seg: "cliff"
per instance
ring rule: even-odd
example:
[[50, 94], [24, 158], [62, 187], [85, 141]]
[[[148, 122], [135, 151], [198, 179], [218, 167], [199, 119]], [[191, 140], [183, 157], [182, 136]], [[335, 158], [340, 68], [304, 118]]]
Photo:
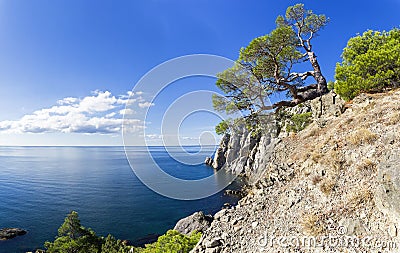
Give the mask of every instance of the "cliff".
[[220, 153], [214, 157], [213, 165], [218, 163], [220, 155], [226, 160], [222, 168], [242, 173], [251, 180], [252, 187], [247, 196], [240, 200], [238, 205], [221, 211], [216, 214], [210, 227], [204, 233], [199, 243], [191, 252], [400, 252], [400, 175], [399, 171], [400, 157], [400, 90], [384, 94], [362, 95], [346, 104], [332, 93], [308, 103], [300, 108], [292, 108], [291, 111], [312, 112], [312, 123], [297, 133], [290, 133], [283, 131], [276, 136], [263, 136], [253, 145], [247, 132], [237, 137], [231, 136], [222, 143]]
[[253, 185], [260, 177], [265, 168], [265, 164], [269, 161], [276, 145], [280, 142], [282, 138], [289, 136], [290, 132], [286, 130], [287, 126], [291, 124], [290, 116], [301, 114], [310, 113], [312, 120], [317, 124], [323, 126], [327, 118], [340, 115], [344, 110], [344, 101], [340, 99], [335, 93], [330, 93], [320, 98], [318, 98], [295, 107], [286, 109], [282, 112], [279, 119], [271, 115], [265, 128], [269, 129], [262, 136], [256, 137], [252, 136], [248, 130], [244, 127], [235, 130], [234, 134], [225, 134], [222, 138], [219, 147], [216, 152], [213, 159], [207, 158], [204, 162], [215, 169], [223, 169], [228, 170], [237, 175], [243, 176], [249, 185]]

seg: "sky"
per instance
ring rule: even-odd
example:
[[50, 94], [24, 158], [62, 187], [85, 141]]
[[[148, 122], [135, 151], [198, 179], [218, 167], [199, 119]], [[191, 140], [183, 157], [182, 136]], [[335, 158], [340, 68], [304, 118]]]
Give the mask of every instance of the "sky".
[[[0, 0], [0, 145], [122, 145], [121, 125], [129, 96], [136, 109], [128, 111], [132, 132], [145, 134], [149, 145], [159, 145], [162, 137], [160, 123], [164, 113], [169, 104], [186, 93], [197, 90], [217, 91], [214, 78], [194, 77], [174, 82], [154, 100], [144, 92], [134, 87], [146, 73], [156, 66], [176, 57], [192, 54], [212, 54], [236, 60], [241, 47], [245, 47], [252, 39], [269, 33], [274, 27], [276, 17], [285, 13], [286, 7], [300, 2], [285, 0], [245, 0], [156, 0], [136, 1], [124, 0], [118, 1], [84, 0]], [[327, 1], [305, 0], [305, 7], [330, 18], [330, 22], [314, 41], [314, 49], [318, 57], [323, 73], [328, 80], [334, 80], [334, 69], [349, 38], [368, 29], [379, 30], [389, 30], [400, 25], [400, 0], [360, 1], [345, 0]], [[179, 134], [182, 144], [211, 143], [218, 140], [212, 131], [219, 121], [218, 117], [205, 112], [200, 112], [184, 119]], [[141, 117], [146, 110], [152, 113], [148, 120]], [[193, 99], [194, 104], [204, 102]]]

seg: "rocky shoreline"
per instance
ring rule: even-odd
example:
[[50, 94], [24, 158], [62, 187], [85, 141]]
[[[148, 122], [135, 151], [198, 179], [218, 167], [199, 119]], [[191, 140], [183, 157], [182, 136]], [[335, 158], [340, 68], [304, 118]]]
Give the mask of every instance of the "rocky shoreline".
[[[253, 177], [246, 196], [239, 201], [238, 205], [224, 209], [215, 214], [209, 227], [191, 253], [269, 252], [398, 252], [400, 248], [400, 180], [398, 169], [400, 162], [400, 90], [382, 94], [362, 95], [354, 99], [351, 105], [347, 104], [335, 95], [331, 93], [312, 101], [298, 108], [291, 108], [292, 111], [311, 112], [313, 121], [304, 131], [294, 134], [284, 132], [266, 142], [274, 145], [271, 151], [259, 142], [253, 148], [241, 153], [236, 143], [249, 143], [246, 135], [234, 137], [230, 136], [228, 141], [221, 141], [221, 147], [213, 159], [208, 159], [209, 165], [214, 166], [222, 154], [225, 164], [220, 168], [238, 171], [241, 164], [241, 175]], [[325, 242], [320, 238], [334, 238], [336, 244]], [[255, 162], [257, 157], [268, 157], [260, 162]], [[230, 160], [235, 149], [237, 153], [236, 159]], [[371, 244], [361, 243], [366, 237]], [[309, 239], [308, 243], [298, 238]]]
[[[191, 253], [219, 253], [238, 252], [242, 253], [267, 252], [396, 252], [400, 249], [400, 180], [398, 169], [400, 162], [400, 90], [386, 94], [362, 95], [354, 99], [353, 104], [347, 105], [333, 93], [311, 101], [300, 107], [290, 108], [291, 113], [304, 113], [311, 112], [313, 121], [305, 130], [295, 134], [283, 131], [276, 135], [265, 136], [255, 139], [244, 129], [239, 136], [229, 135], [224, 136], [214, 158], [207, 158], [206, 163], [216, 169], [226, 169], [241, 176], [246, 182], [242, 189], [226, 190], [224, 194], [242, 196], [237, 205], [226, 205], [214, 215], [207, 215], [200, 211], [178, 221], [173, 229], [187, 235], [195, 231], [202, 232], [202, 237]], [[334, 246], [327, 244], [320, 247], [307, 247], [304, 243], [280, 245], [278, 239], [274, 242], [272, 238], [308, 238], [317, 239], [330, 236], [337, 238], [349, 238], [354, 241], [358, 238], [371, 238], [375, 241], [386, 243], [386, 246], [372, 249], [364, 245], [348, 247], [341, 245]]]
[[4, 229], [0, 229], [0, 240], [7, 240], [15, 238], [15, 237], [24, 235], [28, 232], [26, 230], [19, 228], [2, 228]]

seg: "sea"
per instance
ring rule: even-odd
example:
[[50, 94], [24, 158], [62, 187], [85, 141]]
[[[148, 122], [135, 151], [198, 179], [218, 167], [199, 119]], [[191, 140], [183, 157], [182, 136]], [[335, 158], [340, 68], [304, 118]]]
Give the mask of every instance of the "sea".
[[[78, 212], [82, 226], [91, 228], [100, 236], [111, 234], [117, 238], [134, 242], [146, 241], [152, 235], [165, 233], [168, 229], [172, 229], [178, 220], [200, 210], [207, 214], [214, 214], [226, 203], [236, 204], [238, 197], [224, 194], [224, 190], [206, 198], [195, 200], [179, 200], [166, 197], [154, 192], [141, 182], [132, 170], [125, 154], [124, 147], [4, 147], [0, 148], [0, 228], [15, 227], [25, 229], [28, 233], [10, 240], [0, 241], [0, 253], [23, 253], [43, 247], [44, 242], [54, 240], [58, 228], [63, 222], [67, 214], [73, 210]], [[189, 154], [198, 160], [203, 159], [215, 150], [215, 146], [202, 147], [190, 146], [181, 149], [166, 149], [162, 147], [128, 147], [134, 153], [139, 166], [151, 166], [140, 162], [141, 156], [150, 153], [160, 168], [167, 173], [185, 179], [198, 179], [214, 176], [215, 170], [203, 164], [186, 164], [174, 158], [179, 156], [184, 157]], [[224, 189], [237, 189], [241, 183], [237, 180]], [[209, 187], [219, 187], [218, 184]], [[215, 179], [215, 184], [220, 182]]]

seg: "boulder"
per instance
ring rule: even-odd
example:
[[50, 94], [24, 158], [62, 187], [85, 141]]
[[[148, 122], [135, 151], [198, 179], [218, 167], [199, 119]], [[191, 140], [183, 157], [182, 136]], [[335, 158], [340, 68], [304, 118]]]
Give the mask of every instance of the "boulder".
[[2, 228], [4, 229], [0, 229], [0, 240], [6, 240], [11, 239], [17, 236], [25, 235], [27, 232], [28, 231], [18, 228]]
[[212, 167], [213, 165], [213, 159], [210, 157], [206, 157], [205, 162], [203, 162], [207, 165]]
[[213, 219], [214, 218], [210, 215], [206, 215], [201, 211], [200, 211], [178, 221], [174, 228], [174, 230], [176, 230], [181, 233], [186, 235], [190, 235], [193, 231], [203, 232], [209, 228]]
[[240, 196], [244, 193], [240, 190], [232, 190], [229, 189], [225, 190], [225, 195], [233, 195]]

